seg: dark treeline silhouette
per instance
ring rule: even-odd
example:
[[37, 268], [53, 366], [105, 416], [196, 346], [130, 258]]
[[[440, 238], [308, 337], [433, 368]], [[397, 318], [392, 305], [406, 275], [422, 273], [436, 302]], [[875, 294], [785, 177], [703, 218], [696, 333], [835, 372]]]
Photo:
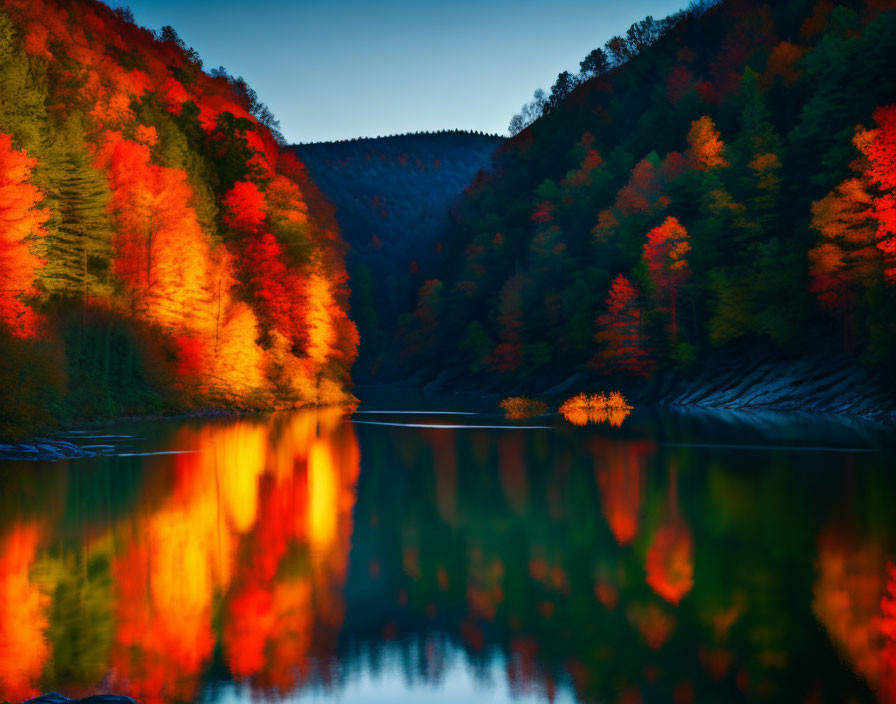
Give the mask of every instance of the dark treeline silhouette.
[[459, 135], [492, 137], [496, 139], [503, 139], [503, 136], [499, 134], [492, 134], [479, 130], [445, 129], [440, 130], [418, 131], [392, 135], [382, 135], [374, 137], [370, 137], [362, 136], [338, 140], [303, 142], [298, 142], [293, 146], [300, 147], [319, 145], [324, 145], [354, 143], [359, 142], [372, 142], [387, 141], [410, 137], [442, 135]]
[[549, 96], [541, 89], [536, 89], [532, 101], [523, 106], [520, 112], [512, 117], [508, 129], [511, 136], [516, 135], [537, 119], [557, 108], [576, 86], [622, 65], [654, 43], [685, 19], [699, 17], [721, 0], [692, 0], [687, 9], [681, 10], [658, 21], [651, 16], [633, 24], [627, 31], [625, 36], [615, 35], [605, 43], [604, 48], [594, 48], [580, 63], [580, 70], [576, 75], [566, 71], [561, 72], [552, 87]]
[[399, 312], [413, 304], [416, 291], [424, 281], [420, 271], [438, 261], [444, 248], [441, 241], [449, 224], [449, 210], [478, 171], [489, 165], [492, 152], [503, 140], [498, 136], [458, 130], [446, 130], [367, 139], [363, 138], [335, 142], [298, 145], [295, 150], [314, 180], [335, 205], [341, 230], [351, 249], [347, 261], [353, 289], [351, 305], [362, 338], [361, 357], [354, 374], [363, 376], [378, 365], [378, 359], [396, 326]]
[[578, 374], [645, 376], [668, 370], [693, 370], [703, 359], [750, 349], [800, 356], [807, 351], [846, 354], [881, 372], [896, 367], [896, 207], [896, 71], [896, 4], [892, 0], [790, 1], [728, 0], [701, 13], [686, 13], [671, 29], [616, 68], [576, 85], [553, 109], [495, 151], [493, 170], [478, 177], [467, 191], [446, 244], [445, 264], [427, 271], [414, 311], [409, 311], [397, 336], [403, 375], [419, 371], [421, 381], [440, 375], [443, 383], [543, 387]]

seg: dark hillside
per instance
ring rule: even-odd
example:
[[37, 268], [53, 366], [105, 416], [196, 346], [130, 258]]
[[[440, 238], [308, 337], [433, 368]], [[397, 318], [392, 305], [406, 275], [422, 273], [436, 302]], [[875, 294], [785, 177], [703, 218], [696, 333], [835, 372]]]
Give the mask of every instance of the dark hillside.
[[[438, 377], [488, 380], [502, 387], [535, 390], [577, 372], [599, 385], [601, 377], [649, 377], [661, 372], [692, 373], [730, 347], [746, 345], [791, 357], [827, 350], [879, 372], [896, 366], [896, 100], [896, 2], [842, 2], [730, 0], [707, 9], [705, 5], [658, 23], [644, 21], [606, 46], [611, 60], [577, 81], [561, 74], [550, 99], [541, 103], [539, 119], [497, 149], [493, 169], [474, 181], [457, 212], [444, 261], [426, 272], [415, 309], [404, 318], [401, 374], [423, 381]], [[637, 40], [645, 23], [656, 30], [646, 41]]]
[[364, 376], [377, 360], [385, 342], [389, 340], [396, 325], [399, 308], [412, 305], [414, 293], [423, 283], [421, 269], [432, 265], [442, 248], [441, 242], [450, 221], [449, 210], [479, 171], [490, 166], [491, 154], [503, 140], [496, 136], [454, 131], [300, 145], [293, 147], [316, 183], [335, 205], [342, 234], [352, 249], [347, 263], [353, 283], [352, 311], [361, 333], [361, 358], [355, 369], [356, 376]]

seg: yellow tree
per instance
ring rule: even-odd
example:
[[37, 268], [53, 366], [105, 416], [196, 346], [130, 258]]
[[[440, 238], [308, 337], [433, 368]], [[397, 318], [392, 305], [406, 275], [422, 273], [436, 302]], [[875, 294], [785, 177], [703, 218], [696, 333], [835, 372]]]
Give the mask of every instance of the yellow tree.
[[690, 162], [693, 168], [703, 171], [708, 171], [729, 166], [729, 162], [724, 157], [725, 146], [713, 120], [706, 115], [691, 123], [691, 127], [687, 136], [687, 140], [690, 148], [687, 153]]

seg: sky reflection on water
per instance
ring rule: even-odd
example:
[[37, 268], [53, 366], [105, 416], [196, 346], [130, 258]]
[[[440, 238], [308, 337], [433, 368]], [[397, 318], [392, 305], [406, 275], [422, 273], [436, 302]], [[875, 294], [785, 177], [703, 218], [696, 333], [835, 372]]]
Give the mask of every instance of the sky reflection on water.
[[[375, 664], [363, 658], [356, 662], [336, 688], [311, 686], [277, 699], [285, 703], [352, 702], [356, 704], [379, 704], [383, 702], [425, 701], [429, 704], [461, 704], [465, 702], [486, 700], [492, 704], [537, 704], [547, 700], [547, 692], [529, 687], [512, 686], [506, 677], [504, 656], [498, 652], [493, 653], [482, 666], [472, 667], [466, 660], [463, 650], [446, 641], [440, 644], [438, 673], [433, 673], [431, 664], [425, 661], [412, 664], [395, 648], [389, 648], [382, 654], [383, 662]], [[257, 700], [249, 685], [228, 685], [215, 691], [207, 692], [202, 701], [206, 704], [241, 704]], [[554, 704], [573, 704], [576, 700], [570, 687], [562, 685], [551, 694]]]

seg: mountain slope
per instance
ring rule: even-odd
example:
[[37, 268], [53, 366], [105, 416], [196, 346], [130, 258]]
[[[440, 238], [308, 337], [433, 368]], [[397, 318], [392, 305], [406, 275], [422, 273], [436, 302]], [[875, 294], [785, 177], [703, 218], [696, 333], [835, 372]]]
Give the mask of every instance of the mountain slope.
[[402, 135], [390, 137], [297, 145], [293, 149], [306, 166], [315, 182], [333, 203], [343, 236], [352, 249], [347, 262], [353, 283], [352, 308], [361, 333], [361, 355], [357, 370], [362, 375], [378, 365], [378, 359], [396, 326], [399, 311], [412, 303], [414, 293], [424, 281], [418, 271], [436, 261], [450, 220], [449, 213], [462, 192], [480, 170], [490, 166], [492, 152], [504, 140], [495, 136], [456, 131]]
[[0, 4], [0, 210], [0, 350], [7, 362], [0, 372], [0, 435], [16, 435], [58, 417], [202, 407], [266, 407], [345, 400], [358, 336], [347, 314], [348, 291], [342, 242], [331, 209], [293, 153], [280, 149], [269, 113], [245, 84], [218, 71], [206, 75], [196, 54], [167, 27], [158, 36], [133, 24], [126, 11], [114, 11], [94, 0], [3, 0]]
[[468, 188], [446, 245], [446, 263], [430, 269], [403, 334], [404, 374], [416, 371], [421, 381], [437, 377], [525, 389], [545, 388], [577, 372], [594, 377], [639, 377], [696, 367], [713, 351], [753, 345], [791, 355], [824, 350], [847, 354], [880, 371], [893, 368], [896, 360], [896, 223], [893, 219], [896, 125], [896, 4], [890, 1], [829, 3], [798, 0], [768, 4], [755, 0], [728, 0], [704, 12], [685, 13], [654, 43], [618, 52], [631, 58], [574, 88], [543, 117], [497, 149], [493, 169]]

